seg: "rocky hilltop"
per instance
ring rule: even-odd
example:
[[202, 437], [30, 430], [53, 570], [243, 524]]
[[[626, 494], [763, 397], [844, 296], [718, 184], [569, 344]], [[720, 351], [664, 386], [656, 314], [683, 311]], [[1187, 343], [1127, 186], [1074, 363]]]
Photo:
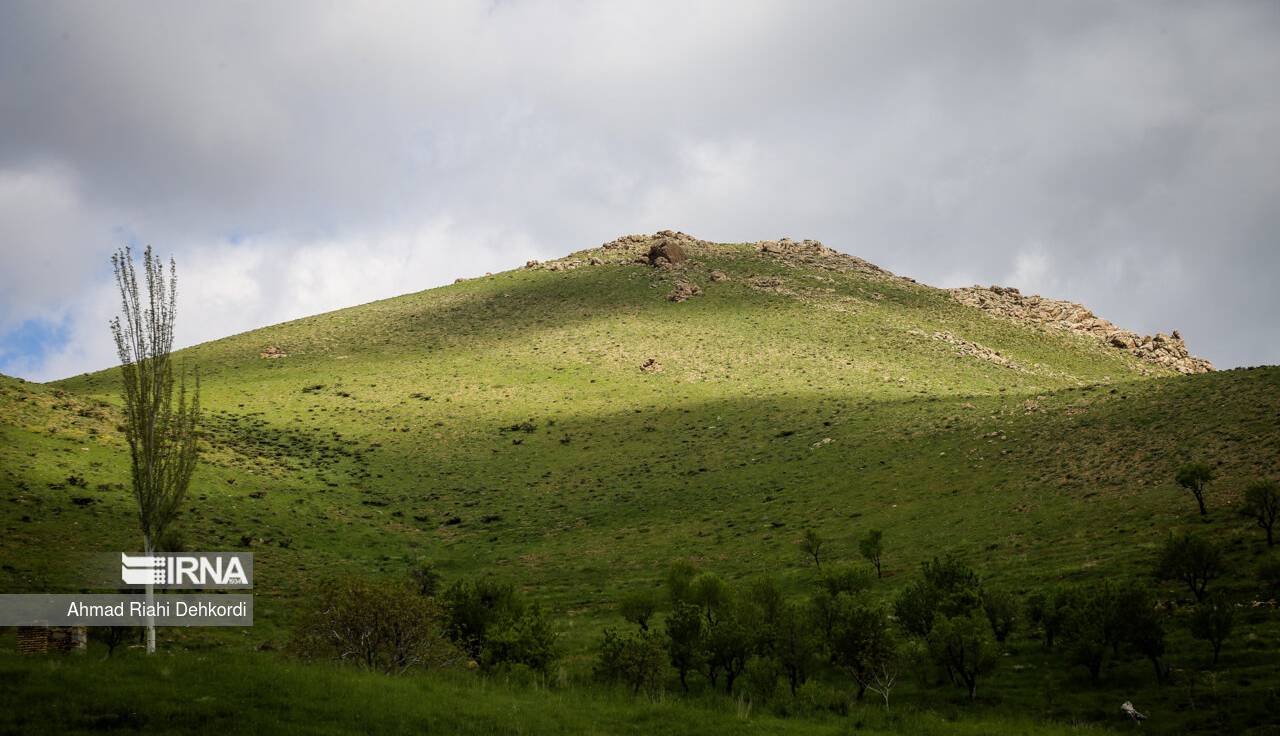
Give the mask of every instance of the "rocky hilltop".
[[[1122, 328], [1097, 316], [1081, 304], [1034, 295], [1024, 296], [1017, 288], [997, 286], [976, 286], [945, 290], [957, 301], [982, 310], [995, 317], [1044, 330], [1059, 330], [1093, 337], [1108, 347], [1126, 351], [1141, 360], [1186, 374], [1206, 373], [1215, 369], [1208, 360], [1190, 354], [1179, 332], [1144, 336]], [[624, 235], [599, 246], [547, 262], [529, 261], [525, 267], [555, 271], [572, 270], [580, 267], [631, 264], [643, 264], [680, 273], [691, 260], [725, 247], [678, 231], [664, 230], [653, 234]], [[816, 268], [829, 271], [855, 272], [874, 280], [890, 280], [915, 283], [913, 279], [896, 275], [860, 258], [834, 250], [815, 240], [795, 240], [784, 238], [751, 243], [759, 255], [789, 266]], [[673, 301], [683, 301], [702, 292], [696, 284], [679, 282], [668, 298]], [[779, 287], [756, 280], [752, 286], [767, 289]]]
[[982, 309], [992, 315], [1015, 322], [1045, 329], [1062, 330], [1094, 337], [1110, 347], [1126, 350], [1140, 359], [1188, 374], [1206, 373], [1215, 369], [1208, 360], [1190, 354], [1181, 336], [1175, 329], [1170, 336], [1159, 332], [1153, 336], [1143, 336], [1120, 327], [1105, 319], [1098, 317], [1083, 305], [1063, 300], [1050, 299], [1036, 295], [1023, 295], [1017, 288], [994, 286], [987, 287], [978, 286], [949, 289], [950, 294], [959, 302]]

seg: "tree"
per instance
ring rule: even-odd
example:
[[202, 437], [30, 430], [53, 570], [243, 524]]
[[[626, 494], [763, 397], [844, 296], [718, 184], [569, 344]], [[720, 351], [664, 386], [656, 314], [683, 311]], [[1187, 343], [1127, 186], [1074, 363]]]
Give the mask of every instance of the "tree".
[[997, 642], [1003, 643], [1014, 629], [1017, 623], [1018, 603], [1011, 593], [1001, 590], [984, 590], [981, 595], [982, 607], [992, 629], [993, 634]]
[[352, 577], [326, 581], [308, 598], [314, 605], [299, 620], [292, 648], [304, 657], [354, 662], [360, 666], [390, 674], [400, 674], [418, 665], [445, 662], [455, 651], [442, 636], [442, 616], [437, 603], [407, 588], [374, 583]]
[[709, 681], [715, 686], [721, 673], [725, 674], [725, 693], [732, 694], [735, 681], [744, 670], [753, 652], [753, 633], [744, 615], [744, 602], [739, 596], [725, 606], [715, 620], [708, 626], [705, 639], [705, 658], [704, 663]]
[[1157, 607], [1151, 592], [1136, 581], [1116, 591], [1109, 609], [1112, 620], [1112, 628], [1118, 631], [1119, 638], [1152, 663], [1158, 684], [1164, 683], [1166, 670], [1161, 661], [1166, 649], [1166, 635], [1163, 616]]
[[1038, 591], [1030, 596], [1027, 603], [1027, 619], [1040, 627], [1043, 637], [1043, 648], [1048, 650], [1053, 648], [1056, 636], [1062, 629], [1074, 601], [1074, 590], [1067, 588], [1057, 588], [1047, 591]]
[[1070, 664], [1084, 666], [1088, 671], [1091, 682], [1098, 683], [1103, 667], [1116, 646], [1117, 638], [1113, 633], [1112, 596], [1110, 586], [1104, 583], [1079, 590], [1066, 599], [1070, 603], [1062, 612], [1061, 637], [1064, 641], [1065, 657]]
[[698, 574], [689, 584], [687, 600], [700, 608], [705, 616], [708, 627], [714, 626], [717, 616], [728, 603], [730, 592], [728, 587], [720, 577], [710, 571]]
[[862, 556], [866, 559], [874, 566], [877, 578], [882, 578], [882, 564], [881, 560], [883, 548], [883, 531], [876, 529], [868, 532], [866, 536], [859, 541], [859, 550]]
[[421, 596], [433, 599], [437, 593], [442, 577], [432, 562], [425, 560], [419, 560], [410, 568], [410, 576], [416, 589]]
[[692, 580], [698, 575], [697, 569], [690, 563], [684, 560], [678, 560], [671, 563], [665, 579], [665, 583], [671, 603], [688, 602]]
[[1280, 514], [1280, 489], [1274, 481], [1262, 480], [1251, 484], [1245, 491], [1245, 502], [1242, 512], [1254, 520], [1257, 525], [1264, 530], [1268, 547], [1274, 546], [1273, 530], [1277, 519]]
[[1208, 515], [1204, 498], [1207, 484], [1214, 480], [1215, 475], [1210, 467], [1206, 464], [1198, 462], [1184, 464], [1178, 469], [1175, 477], [1178, 485], [1190, 491], [1197, 501], [1201, 515]]
[[835, 598], [832, 632], [828, 643], [834, 663], [847, 672], [858, 686], [857, 699], [862, 700], [866, 691], [876, 678], [876, 674], [896, 654], [896, 646], [886, 613], [858, 596], [843, 593]]
[[634, 695], [643, 689], [651, 695], [660, 690], [665, 656], [663, 642], [657, 634], [646, 630], [630, 636], [623, 636], [613, 629], [605, 628], [593, 676], [600, 681], [621, 683], [629, 687]]
[[1213, 650], [1213, 664], [1217, 665], [1223, 641], [1230, 635], [1234, 622], [1232, 606], [1219, 596], [1213, 596], [1198, 604], [1190, 619], [1190, 631], [1193, 637], [1209, 642]]
[[820, 570], [825, 540], [820, 536], [818, 532], [810, 528], [804, 531], [798, 543], [799, 547], [804, 554], [812, 559], [816, 567]]
[[[179, 510], [198, 460], [198, 428], [200, 416], [198, 373], [192, 391], [187, 390], [185, 371], [181, 372], [176, 396], [172, 351], [176, 310], [176, 264], [171, 258], [167, 278], [160, 258], [148, 246], [143, 255], [145, 298], [144, 304], [131, 252], [127, 247], [112, 256], [115, 279], [121, 295], [122, 313], [109, 323], [120, 363], [125, 435], [130, 449], [132, 494], [136, 503], [145, 554], [151, 556]], [[155, 621], [149, 618], [146, 627], [146, 652], [155, 653]], [[154, 585], [148, 584], [145, 590], [149, 606], [154, 603]]]
[[667, 650], [670, 663], [677, 671], [683, 691], [688, 692], [687, 674], [701, 667], [704, 657], [706, 626], [702, 612], [697, 605], [685, 602], [677, 602], [666, 619]]
[[1179, 581], [1185, 584], [1194, 595], [1197, 601], [1203, 600], [1208, 583], [1220, 576], [1222, 572], [1222, 555], [1220, 549], [1209, 540], [1187, 532], [1177, 537], [1171, 533], [1159, 556], [1156, 572], [1157, 577], [1161, 579]]
[[998, 652], [988, 622], [975, 612], [965, 615], [939, 617], [928, 637], [929, 650], [935, 661], [959, 679], [966, 688], [971, 701], [975, 699], [978, 678], [992, 670], [998, 661]]
[[794, 697], [799, 687], [805, 683], [811, 668], [816, 660], [820, 647], [820, 630], [816, 627], [810, 608], [803, 603], [796, 601], [789, 601], [782, 606], [776, 629], [773, 651], [775, 657], [786, 675], [791, 693]]
[[931, 631], [934, 620], [938, 615], [954, 616], [967, 614], [981, 605], [981, 586], [977, 574], [957, 557], [950, 555], [944, 558], [936, 558], [922, 565], [920, 578], [903, 590], [895, 602], [895, 612], [900, 624], [907, 633], [924, 638]]
[[625, 620], [636, 625], [643, 631], [647, 632], [649, 628], [649, 622], [656, 613], [658, 606], [658, 597], [652, 589], [644, 589], [631, 592], [624, 596], [619, 604], [619, 612]]
[[526, 606], [512, 584], [501, 582], [488, 578], [482, 578], [472, 581], [457, 581], [445, 590], [441, 598], [446, 611], [445, 634], [474, 661], [480, 663], [491, 638], [498, 632], [511, 625], [524, 613]]
[[535, 603], [524, 608], [520, 615], [507, 626], [489, 635], [480, 662], [485, 668], [490, 669], [501, 666], [521, 665], [545, 675], [549, 672], [551, 666], [559, 657], [558, 635], [550, 618], [540, 604]]

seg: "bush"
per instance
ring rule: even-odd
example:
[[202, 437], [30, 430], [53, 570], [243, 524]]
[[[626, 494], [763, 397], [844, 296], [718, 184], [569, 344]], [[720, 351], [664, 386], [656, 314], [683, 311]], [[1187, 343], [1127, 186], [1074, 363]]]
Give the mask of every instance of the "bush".
[[434, 603], [405, 588], [369, 582], [355, 577], [327, 581], [313, 594], [314, 607], [299, 619], [293, 643], [294, 651], [305, 658], [352, 661], [366, 668], [397, 675], [415, 666], [447, 663], [454, 658], [454, 651], [442, 635], [442, 613]]
[[558, 636], [553, 627], [550, 619], [540, 605], [535, 604], [524, 608], [520, 616], [505, 627], [490, 634], [484, 647], [480, 664], [487, 669], [520, 665], [545, 675], [549, 672], [550, 667], [559, 657]]
[[418, 593], [425, 597], [432, 598], [436, 596], [442, 577], [431, 561], [420, 560], [413, 565], [410, 570], [410, 576]]
[[525, 605], [512, 584], [499, 582], [488, 578], [483, 578], [472, 581], [458, 581], [445, 590], [441, 598], [446, 614], [445, 632], [449, 639], [466, 653], [473, 661], [480, 662], [490, 637], [493, 633], [509, 626], [523, 614]]
[[877, 529], [869, 531], [867, 535], [859, 541], [859, 550], [862, 556], [872, 564], [876, 572], [877, 579], [882, 577], [883, 532]]
[[1185, 584], [1194, 595], [1197, 601], [1201, 601], [1205, 597], [1207, 585], [1222, 574], [1223, 564], [1221, 550], [1208, 539], [1189, 533], [1177, 536], [1170, 534], [1160, 554], [1156, 569], [1156, 576], [1161, 579], [1179, 581]]
[[645, 630], [631, 636], [623, 636], [613, 629], [607, 627], [598, 650], [597, 662], [593, 673], [596, 679], [603, 682], [623, 684], [635, 695], [642, 690], [653, 695], [661, 688], [666, 656], [662, 639], [656, 633]]

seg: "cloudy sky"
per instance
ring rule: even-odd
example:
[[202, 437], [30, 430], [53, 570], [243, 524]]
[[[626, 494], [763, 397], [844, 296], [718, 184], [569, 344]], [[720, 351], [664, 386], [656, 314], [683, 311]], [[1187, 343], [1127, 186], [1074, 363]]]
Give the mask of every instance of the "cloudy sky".
[[1222, 367], [1280, 362], [1280, 3], [736, 2], [161, 3], [6, 2], [0, 14], [0, 371], [42, 381], [109, 366], [113, 356], [105, 324], [115, 309], [108, 256], [119, 245], [151, 243], [180, 262], [179, 340], [190, 344], [309, 314], [421, 289], [598, 244], [621, 234], [671, 228], [719, 241], [809, 237], [936, 286], [1002, 283], [1085, 303], [1103, 316], [1142, 333], [1180, 329], [1192, 349]]

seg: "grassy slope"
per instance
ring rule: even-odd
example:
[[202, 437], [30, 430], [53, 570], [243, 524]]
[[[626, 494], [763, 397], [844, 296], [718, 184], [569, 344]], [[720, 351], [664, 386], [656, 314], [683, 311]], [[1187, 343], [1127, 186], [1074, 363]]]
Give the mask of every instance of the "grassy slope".
[[[669, 559], [686, 556], [733, 579], [771, 571], [800, 593], [811, 578], [794, 547], [799, 530], [811, 524], [833, 539], [838, 556], [853, 558], [853, 537], [871, 526], [886, 530], [891, 591], [920, 560], [943, 551], [958, 551], [998, 583], [1022, 590], [1053, 580], [1142, 573], [1167, 529], [1195, 522], [1192, 504], [1169, 481], [1174, 466], [1195, 455], [1221, 461], [1213, 503], [1226, 506], [1250, 478], [1280, 472], [1280, 370], [1272, 368], [1193, 376], [1155, 376], [1128, 356], [1083, 338], [1047, 334], [989, 318], [929, 287], [758, 255], [745, 245], [704, 250], [679, 275], [638, 265], [515, 271], [271, 327], [189, 349], [182, 357], [201, 368], [211, 445], [182, 525], [191, 548], [224, 549], [253, 538], [261, 623], [235, 641], [281, 640], [288, 605], [316, 575], [341, 569], [401, 575], [408, 559], [427, 556], [453, 575], [493, 572], [521, 582], [561, 613], [572, 668], [580, 668], [599, 627], [616, 619], [611, 604], [627, 586], [651, 584]], [[90, 554], [135, 547], [127, 494], [104, 484], [125, 482], [127, 466], [108, 406], [116, 401], [110, 372], [40, 387], [8, 381], [0, 385], [3, 588], [9, 591], [83, 585], [71, 572]], [[942, 330], [995, 349], [1027, 369], [1021, 372], [963, 355], [928, 335]], [[1240, 520], [1219, 512], [1209, 524], [1241, 560], [1252, 559], [1256, 535]], [[707, 293], [680, 304], [663, 299], [676, 277], [697, 281]], [[1115, 693], [1099, 694], [1078, 708], [1114, 707]], [[71, 475], [84, 476], [89, 488], [51, 488]], [[268, 345], [290, 353], [277, 361], [258, 357]], [[781, 288], [755, 288], [758, 276], [782, 279]], [[648, 357], [662, 362], [662, 373], [640, 372]], [[729, 281], [710, 282], [712, 268], [729, 274]], [[534, 431], [501, 431], [526, 421]]]

